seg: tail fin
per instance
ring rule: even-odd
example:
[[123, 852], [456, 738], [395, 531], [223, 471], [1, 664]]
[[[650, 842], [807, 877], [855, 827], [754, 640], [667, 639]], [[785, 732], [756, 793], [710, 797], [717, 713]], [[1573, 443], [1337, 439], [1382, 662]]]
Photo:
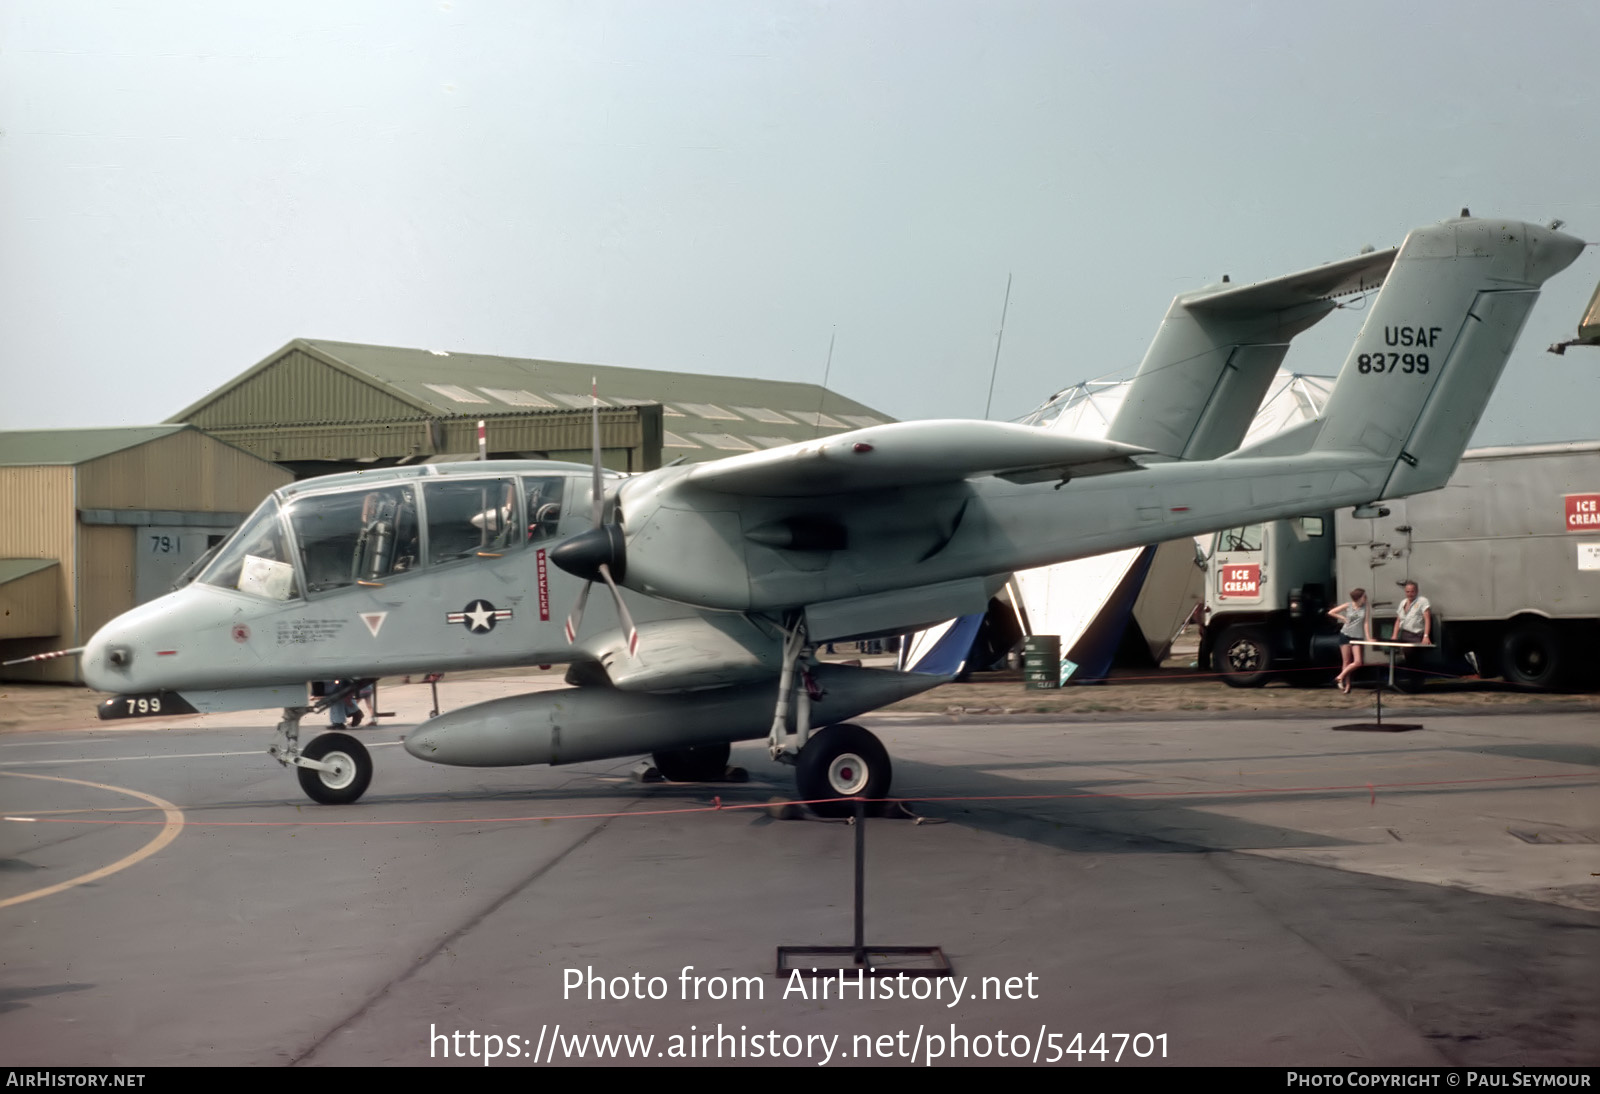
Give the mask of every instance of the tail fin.
[[1321, 419], [1234, 454], [1241, 458], [1340, 452], [1394, 462], [1386, 482], [1373, 500], [1410, 495], [1442, 487], [1455, 469], [1545, 280], [1567, 267], [1585, 247], [1583, 241], [1548, 228], [1523, 223], [1463, 217], [1413, 231], [1407, 237], [1341, 371]]
[[1454, 471], [1545, 280], [1566, 268], [1582, 251], [1584, 242], [1554, 230], [1524, 223], [1463, 217], [1411, 232], [1340, 373], [1311, 451], [1354, 451], [1396, 461], [1379, 497], [1401, 497], [1442, 487]]
[[1171, 305], [1108, 432], [1107, 438], [1185, 460], [1211, 459], [1239, 446], [1294, 337], [1334, 310], [1333, 297], [1379, 286], [1396, 256], [1393, 247], [1247, 286], [1220, 285], [1178, 296]]

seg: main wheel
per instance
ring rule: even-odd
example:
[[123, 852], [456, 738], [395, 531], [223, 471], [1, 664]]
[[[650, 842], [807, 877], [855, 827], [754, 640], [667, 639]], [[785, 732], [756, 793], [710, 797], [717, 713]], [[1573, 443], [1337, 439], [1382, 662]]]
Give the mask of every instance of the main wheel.
[[1267, 633], [1262, 627], [1236, 623], [1226, 629], [1215, 647], [1214, 662], [1225, 683], [1234, 687], [1260, 687], [1271, 678], [1272, 653]]
[[800, 752], [796, 763], [796, 780], [801, 799], [811, 803], [810, 808], [819, 815], [838, 817], [854, 815], [855, 802], [822, 800], [857, 797], [877, 799], [887, 796], [892, 781], [892, 771], [887, 751], [874, 735], [857, 724], [841, 723], [825, 728], [810, 738]]
[[332, 771], [301, 767], [296, 768], [298, 778], [304, 792], [313, 800], [322, 804], [348, 804], [357, 801], [369, 786], [372, 775], [372, 763], [367, 748], [358, 740], [343, 733], [325, 733], [313, 739], [301, 752], [304, 757], [332, 765]]
[[1516, 623], [1504, 638], [1501, 648], [1502, 675], [1509, 682], [1531, 686], [1548, 688], [1555, 685], [1562, 672], [1562, 652], [1559, 633], [1553, 625], [1542, 619], [1525, 619]]
[[724, 744], [653, 753], [652, 759], [660, 775], [666, 780], [677, 782], [718, 781], [724, 779], [731, 750], [730, 745]]

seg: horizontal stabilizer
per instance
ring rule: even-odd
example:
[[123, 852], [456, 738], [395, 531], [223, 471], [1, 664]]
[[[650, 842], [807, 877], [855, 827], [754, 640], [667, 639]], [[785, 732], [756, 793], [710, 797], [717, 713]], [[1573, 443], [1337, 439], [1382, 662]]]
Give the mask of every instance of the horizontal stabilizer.
[[1294, 338], [1336, 308], [1335, 297], [1381, 286], [1398, 254], [1392, 247], [1244, 286], [1214, 285], [1175, 297], [1107, 434], [1110, 438], [1183, 460], [1212, 459], [1235, 449], [1241, 442]]
[[971, 477], [994, 475], [1023, 482], [1138, 469], [1131, 457], [1145, 453], [1141, 448], [1111, 441], [1082, 439], [1009, 423], [961, 420], [896, 423], [692, 466], [680, 482], [705, 490], [742, 496], [805, 497], [956, 482]]
[[1391, 247], [1255, 283], [1224, 289], [1186, 302], [1189, 310], [1219, 316], [1274, 312], [1298, 305], [1380, 288], [1400, 249]]
[[1319, 421], [1234, 454], [1235, 459], [1308, 455], [1375, 460], [1392, 468], [1370, 500], [1408, 496], [1442, 487], [1453, 473], [1538, 296], [1543, 282], [1569, 265], [1585, 246], [1581, 240], [1533, 224], [1461, 217], [1408, 234], [1347, 358]]

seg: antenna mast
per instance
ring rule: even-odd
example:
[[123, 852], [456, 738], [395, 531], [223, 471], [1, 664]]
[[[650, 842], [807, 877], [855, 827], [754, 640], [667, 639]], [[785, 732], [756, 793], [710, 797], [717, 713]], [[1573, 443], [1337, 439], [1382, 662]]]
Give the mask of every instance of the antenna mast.
[[1009, 298], [1012, 282], [1012, 274], [1008, 272], [1008, 278], [1005, 293], [1000, 326], [997, 336], [996, 348], [991, 373], [991, 377], [985, 411], [984, 419], [988, 420], [992, 403], [993, 390], [997, 373], [1006, 320], [1009, 304]]

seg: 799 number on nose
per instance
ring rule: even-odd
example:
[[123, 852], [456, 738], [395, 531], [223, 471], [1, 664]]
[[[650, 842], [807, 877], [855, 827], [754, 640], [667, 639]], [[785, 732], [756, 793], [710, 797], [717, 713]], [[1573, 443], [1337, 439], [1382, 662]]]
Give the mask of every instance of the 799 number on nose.
[[98, 707], [98, 717], [103, 720], [194, 714], [199, 712], [179, 694], [169, 691], [157, 692], [115, 696], [100, 703]]

